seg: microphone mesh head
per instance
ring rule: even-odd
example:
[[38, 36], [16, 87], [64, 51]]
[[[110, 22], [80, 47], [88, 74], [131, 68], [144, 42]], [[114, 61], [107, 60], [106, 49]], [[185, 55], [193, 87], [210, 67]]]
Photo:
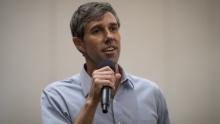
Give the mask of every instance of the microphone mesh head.
[[107, 59], [102, 61], [98, 64], [97, 68], [101, 68], [107, 66], [109, 66], [115, 73], [115, 64], [113, 63], [114, 62], [108, 59]]

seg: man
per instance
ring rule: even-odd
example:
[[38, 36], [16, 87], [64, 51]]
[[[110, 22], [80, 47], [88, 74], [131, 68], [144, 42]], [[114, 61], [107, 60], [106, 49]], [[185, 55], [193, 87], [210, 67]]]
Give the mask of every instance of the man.
[[[114, 10], [109, 3], [97, 2], [90, 2], [80, 6], [73, 15], [70, 26], [72, 31], [73, 41], [76, 47], [82, 54], [85, 58], [85, 64], [80, 73], [62, 81], [55, 82], [47, 86], [43, 91], [41, 99], [42, 120], [44, 124], [116, 124], [170, 124], [166, 103], [162, 93], [156, 84], [148, 80], [128, 74], [124, 71], [122, 67], [118, 65], [118, 61], [120, 52], [120, 35], [119, 31], [120, 23], [118, 18]], [[112, 90], [112, 97], [110, 107], [107, 113], [103, 113], [100, 104], [100, 94], [103, 86], [109, 86]], [[108, 65], [97, 69], [97, 65], [105, 59], [112, 61], [115, 65], [115, 73]]]

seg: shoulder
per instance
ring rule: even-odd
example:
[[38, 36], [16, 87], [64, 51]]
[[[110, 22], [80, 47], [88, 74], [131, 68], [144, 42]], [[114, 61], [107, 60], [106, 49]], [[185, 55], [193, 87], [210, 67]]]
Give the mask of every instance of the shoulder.
[[150, 80], [140, 77], [132, 75], [129, 75], [129, 80], [133, 83], [135, 92], [138, 97], [138, 98], [141, 102], [142, 100], [144, 101], [148, 101], [149, 103], [153, 102], [156, 103], [157, 106], [161, 106], [165, 107], [166, 105], [165, 98], [163, 93], [159, 86], [154, 82]]
[[149, 98], [153, 98], [151, 99], [154, 100], [158, 102], [161, 100], [165, 100], [164, 95], [160, 87], [155, 82], [144, 78], [129, 74], [128, 77], [129, 81], [133, 84], [136, 95], [140, 97], [143, 97], [143, 99]]
[[83, 103], [84, 99], [83, 93], [82, 91], [81, 84], [79, 80], [78, 74], [68, 78], [67, 78], [63, 80], [53, 82], [46, 86], [43, 90], [41, 96], [41, 107], [43, 120], [45, 121], [49, 120], [51, 122], [50, 118], [54, 118], [59, 119], [59, 118], [63, 120], [68, 120], [68, 122], [71, 122], [73, 116], [74, 117], [75, 117]]
[[81, 93], [82, 95], [82, 90], [80, 81], [78, 79], [79, 74], [77, 74], [63, 80], [56, 81], [49, 84], [43, 89], [42, 96], [40, 97], [44, 97], [47, 96], [45, 97], [55, 98], [59, 98], [63, 97], [64, 98], [73, 97], [75, 96], [76, 98], [78, 94], [78, 97]]
[[154, 82], [150, 80], [146, 79], [142, 77], [137, 76], [129, 74], [128, 75], [129, 82], [130, 80], [131, 82], [134, 86], [135, 89], [142, 90], [152, 90], [156, 91], [160, 90], [159, 86]]
[[80, 86], [79, 80], [78, 82], [77, 80], [78, 74], [76, 75], [71, 76], [73, 77], [69, 77], [65, 79], [53, 82], [47, 85], [44, 89], [46, 91], [51, 92], [55, 90], [64, 89], [68, 89], [70, 87], [74, 87], [76, 88]]
[[[161, 122], [164, 123], [169, 124], [169, 116], [167, 107], [165, 98], [163, 93], [158, 85], [154, 82], [150, 80], [144, 79], [144, 78], [132, 75], [129, 75], [129, 80], [133, 83], [135, 92], [137, 97], [138, 109], [146, 114], [146, 111], [148, 111], [152, 112], [157, 113], [159, 122], [160, 124]], [[143, 107], [144, 106], [146, 107]]]

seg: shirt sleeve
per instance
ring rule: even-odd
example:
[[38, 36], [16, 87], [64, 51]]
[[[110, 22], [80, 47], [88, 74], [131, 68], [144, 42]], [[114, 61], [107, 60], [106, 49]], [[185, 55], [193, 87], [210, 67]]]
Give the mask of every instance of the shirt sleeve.
[[158, 120], [158, 124], [170, 124], [169, 114], [168, 111], [166, 101], [163, 94], [159, 88], [158, 97], [158, 105], [157, 103], [158, 107], [157, 106], [158, 110], [158, 118], [159, 116]]
[[41, 112], [42, 120], [42, 124], [72, 124], [71, 120], [72, 119], [68, 118], [67, 113], [63, 112], [62, 111], [61, 105], [59, 104], [59, 100], [57, 99], [59, 99], [57, 95], [45, 90], [43, 90], [41, 97]]

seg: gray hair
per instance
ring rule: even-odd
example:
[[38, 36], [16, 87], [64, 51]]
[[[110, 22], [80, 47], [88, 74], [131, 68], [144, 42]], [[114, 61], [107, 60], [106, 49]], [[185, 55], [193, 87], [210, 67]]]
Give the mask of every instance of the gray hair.
[[71, 20], [70, 24], [71, 32], [73, 37], [78, 37], [82, 39], [83, 39], [84, 35], [84, 29], [86, 25], [87, 24], [92, 21], [98, 19], [102, 16], [107, 12], [111, 12], [115, 17], [117, 21], [119, 27], [120, 27], [120, 23], [116, 13], [114, 9], [112, 8], [111, 4], [104, 2], [88, 2], [90, 3], [86, 3], [80, 6], [79, 7], [74, 13]]

